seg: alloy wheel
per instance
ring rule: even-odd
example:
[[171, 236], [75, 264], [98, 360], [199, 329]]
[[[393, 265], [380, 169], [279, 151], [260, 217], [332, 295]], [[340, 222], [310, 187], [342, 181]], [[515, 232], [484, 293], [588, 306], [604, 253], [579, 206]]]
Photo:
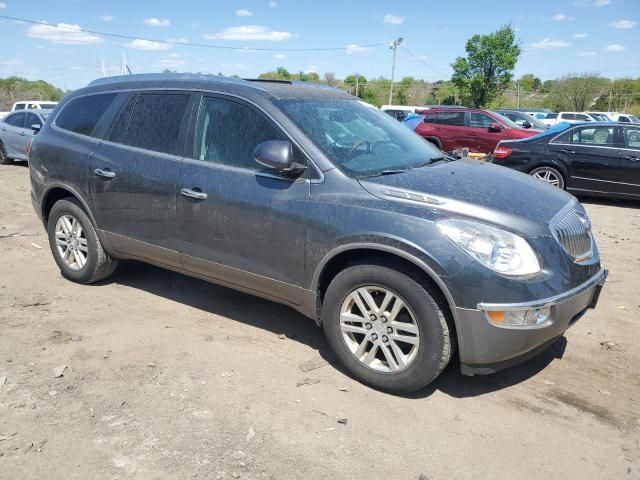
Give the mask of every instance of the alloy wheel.
[[396, 293], [380, 286], [365, 286], [352, 291], [345, 299], [340, 310], [340, 328], [343, 340], [350, 351], [362, 364], [378, 372], [393, 373], [403, 370], [409, 366], [416, 357], [420, 341], [420, 332], [414, 315], [406, 302]]
[[87, 238], [81, 224], [73, 215], [66, 214], [59, 217], [56, 223], [55, 230], [55, 243], [60, 257], [68, 268], [75, 271], [81, 270], [87, 262], [88, 252]]
[[531, 175], [535, 178], [546, 182], [556, 187], [560, 188], [564, 188], [564, 181], [560, 174], [554, 169], [546, 167], [542, 167], [534, 170]]

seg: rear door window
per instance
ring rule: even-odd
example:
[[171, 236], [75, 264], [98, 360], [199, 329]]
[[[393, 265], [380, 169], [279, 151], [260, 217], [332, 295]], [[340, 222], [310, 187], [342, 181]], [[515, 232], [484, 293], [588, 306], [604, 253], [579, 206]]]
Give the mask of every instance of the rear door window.
[[440, 116], [441, 118], [440, 112], [428, 112], [424, 114], [424, 121], [425, 123], [436, 124], [441, 123], [440, 120]]
[[24, 124], [25, 114], [24, 112], [22, 112], [11, 115], [4, 120], [5, 122], [6, 123], [12, 126], [22, 128]]
[[459, 126], [465, 126], [465, 112], [440, 112], [440, 119], [439, 123], [448, 125]]
[[102, 94], [88, 95], [71, 100], [63, 109], [57, 117], [55, 121], [55, 125], [60, 128], [79, 134], [91, 136], [98, 122], [116, 96], [116, 93], [106, 93]]
[[614, 127], [586, 127], [575, 129], [572, 134], [571, 143], [580, 145], [595, 146], [614, 146]]
[[16, 103], [14, 110], [21, 110], [25, 109], [25, 104], [23, 103], [18, 103], [17, 105]]
[[181, 93], [147, 93], [139, 95], [127, 126], [123, 144], [166, 154], [177, 155], [180, 130], [184, 119], [190, 95]]

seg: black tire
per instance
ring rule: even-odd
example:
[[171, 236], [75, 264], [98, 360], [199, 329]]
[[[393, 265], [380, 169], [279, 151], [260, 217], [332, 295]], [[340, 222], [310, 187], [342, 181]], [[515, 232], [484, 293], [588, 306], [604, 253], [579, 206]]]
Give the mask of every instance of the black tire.
[[[55, 260], [64, 277], [76, 283], [89, 284], [106, 278], [113, 273], [117, 265], [117, 260], [112, 259], [104, 249], [97, 235], [95, 228], [79, 202], [74, 198], [70, 197], [56, 202], [51, 209], [48, 219], [47, 228], [50, 247]], [[76, 271], [66, 265], [56, 245], [55, 229], [58, 219], [64, 215], [71, 215], [76, 218], [82, 227], [87, 241], [87, 260], [83, 267]]]
[[553, 186], [564, 190], [566, 186], [565, 178], [563, 174], [558, 169], [548, 165], [542, 165], [544, 166], [537, 167], [533, 169], [529, 172], [529, 175], [536, 177], [537, 174], [543, 174], [548, 171], [551, 175], [556, 177], [558, 184]]
[[[455, 346], [454, 330], [448, 324], [443, 308], [429, 286], [423, 285], [414, 279], [380, 262], [380, 264], [365, 264], [348, 267], [334, 277], [325, 294], [321, 313], [322, 325], [329, 344], [335, 354], [350, 373], [358, 380], [377, 389], [393, 393], [404, 394], [421, 389], [433, 381], [445, 368], [452, 357]], [[344, 341], [340, 326], [340, 313], [342, 305], [349, 294], [356, 289], [368, 285], [382, 287], [398, 294], [414, 313], [420, 336], [417, 354], [404, 370], [388, 373], [375, 371], [355, 357]]]
[[12, 159], [7, 156], [5, 148], [3, 143], [0, 140], [0, 165], [8, 165], [13, 163], [13, 159]]

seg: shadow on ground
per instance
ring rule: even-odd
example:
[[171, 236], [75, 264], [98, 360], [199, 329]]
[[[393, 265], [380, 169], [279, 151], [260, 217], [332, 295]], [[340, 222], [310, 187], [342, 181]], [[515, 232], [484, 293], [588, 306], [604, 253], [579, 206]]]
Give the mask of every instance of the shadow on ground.
[[635, 210], [640, 209], [640, 200], [613, 199], [605, 197], [597, 197], [579, 196], [580, 203], [587, 204], [618, 207], [621, 208], [633, 209]]
[[[283, 305], [177, 273], [142, 263], [126, 261], [121, 263], [115, 274], [102, 284], [117, 283], [141, 290], [213, 314], [218, 315], [277, 334], [283, 334], [293, 340], [306, 344], [315, 350], [336, 369], [345, 375], [351, 376], [335, 359], [324, 340], [322, 332], [313, 321]], [[548, 349], [528, 361], [492, 375], [468, 377], [460, 374], [458, 362], [455, 358], [437, 380], [422, 390], [403, 397], [413, 399], [422, 399], [428, 397], [436, 390], [456, 398], [474, 397], [504, 389], [532, 378], [555, 359], [561, 357], [567, 341], [562, 337]]]

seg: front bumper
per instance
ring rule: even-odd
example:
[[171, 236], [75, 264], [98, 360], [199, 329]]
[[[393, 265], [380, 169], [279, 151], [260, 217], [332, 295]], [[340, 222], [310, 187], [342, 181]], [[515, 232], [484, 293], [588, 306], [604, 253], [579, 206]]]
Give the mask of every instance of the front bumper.
[[[461, 370], [464, 375], [489, 374], [523, 361], [537, 354], [564, 334], [566, 330], [584, 315], [588, 309], [595, 307], [608, 273], [606, 269], [602, 269], [585, 283], [563, 294], [533, 302], [506, 304], [479, 304], [477, 309], [456, 308], [456, 326], [458, 335]], [[539, 326], [517, 327], [497, 325], [488, 320], [486, 312], [493, 310], [530, 310], [551, 307], [551, 322]]]

